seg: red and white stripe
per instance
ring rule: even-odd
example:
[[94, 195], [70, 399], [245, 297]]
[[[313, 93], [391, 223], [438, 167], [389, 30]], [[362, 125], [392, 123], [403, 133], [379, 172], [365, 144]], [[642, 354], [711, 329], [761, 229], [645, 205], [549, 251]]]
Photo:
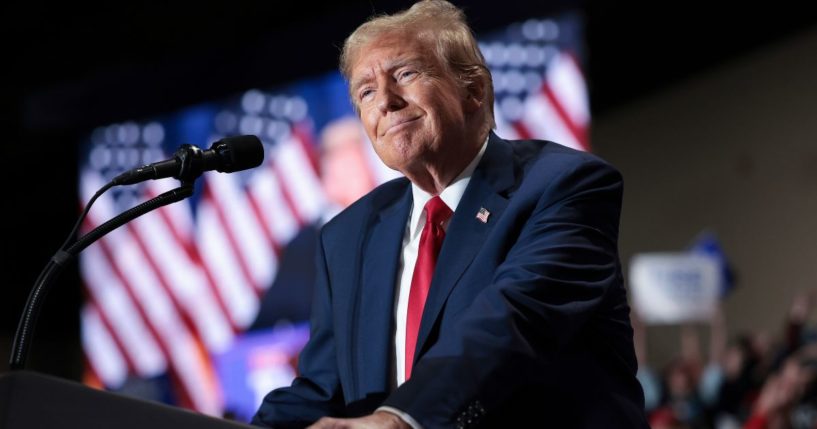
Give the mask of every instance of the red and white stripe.
[[259, 294], [246, 260], [242, 259], [240, 245], [232, 228], [232, 223], [239, 220], [230, 217], [225, 206], [221, 206], [209, 188], [209, 184], [205, 184], [205, 189], [198, 207], [197, 234], [196, 238], [203, 264], [210, 268], [217, 292], [223, 299], [230, 317], [241, 330], [251, 324], [255, 317], [259, 306]]
[[540, 90], [525, 98], [522, 116], [518, 121], [509, 121], [504, 118], [499, 107], [495, 109], [498, 133], [507, 138], [538, 139], [550, 140], [566, 146], [585, 151], [590, 149], [588, 134], [590, 119], [589, 101], [584, 78], [580, 68], [572, 54], [564, 52], [554, 56], [549, 64]]
[[[97, 377], [103, 380], [108, 380], [108, 387], [117, 388], [126, 379], [130, 370], [128, 363], [122, 354], [120, 346], [113, 337], [111, 328], [106, 325], [94, 304], [87, 303], [81, 310], [81, 322], [83, 327], [81, 335], [81, 341], [90, 365]], [[94, 353], [88, 353], [91, 349]]]
[[279, 248], [290, 241], [301, 227], [298, 216], [293, 211], [285, 196], [284, 191], [272, 163], [268, 161], [258, 169], [251, 179], [248, 185], [248, 191], [252, 200], [259, 211], [263, 221], [265, 235], [271, 246]]
[[276, 145], [269, 156], [273, 161], [274, 169], [277, 173], [276, 177], [281, 184], [281, 188], [294, 215], [304, 223], [310, 223], [319, 218], [326, 205], [323, 190], [313, 163], [302, 142], [297, 135], [293, 134]]
[[217, 215], [221, 223], [224, 233], [228, 234], [232, 250], [236, 252], [235, 257], [238, 261], [248, 284], [258, 291], [265, 290], [271, 282], [276, 269], [277, 256], [265, 238], [264, 223], [265, 219], [259, 216], [254, 208], [251, 200], [236, 175], [216, 173], [208, 173], [205, 178], [207, 190], [206, 197], [216, 206], [219, 211]]
[[[138, 218], [129, 225], [131, 233], [149, 259], [152, 267], [165, 285], [169, 296], [173, 297], [176, 304], [193, 325], [192, 329], [204, 342], [210, 350], [217, 352], [225, 350], [230, 344], [234, 336], [233, 327], [220, 306], [215, 295], [215, 288], [202, 270], [202, 266], [192, 259], [184, 246], [185, 242], [175, 238], [185, 233], [173, 231], [175, 226], [170, 219], [181, 216], [180, 212], [189, 211], [189, 206], [183, 202], [164, 207]], [[159, 188], [155, 191], [163, 191], [168, 190]]]
[[[129, 224], [108, 234], [86, 250], [87, 256], [83, 258], [84, 276], [92, 302], [100, 306], [100, 314], [107, 316], [111, 327], [110, 338], [121, 334], [128, 342], [122, 341], [121, 355], [130, 357], [136, 373], [140, 375], [155, 375], [161, 368], [157, 355], [161, 355], [170, 371], [180, 386], [182, 395], [188, 399], [191, 407], [201, 412], [216, 415], [221, 412], [220, 389], [213, 385], [215, 380], [198, 331], [190, 322], [178, 299], [168, 285], [156, 261], [147, 249], [139, 230]], [[117, 214], [110, 198], [102, 196], [87, 217], [87, 227], [93, 228]], [[94, 172], [83, 172], [82, 195], [87, 199], [103, 182]], [[100, 358], [90, 356], [88, 361], [99, 362]], [[121, 333], [129, 331], [133, 334], [127, 337]], [[113, 373], [99, 370], [98, 375]], [[102, 380], [108, 384], [118, 380]], [[96, 351], [86, 349], [91, 356]], [[108, 326], [103, 322], [97, 326]], [[149, 356], [145, 362], [143, 355]]]

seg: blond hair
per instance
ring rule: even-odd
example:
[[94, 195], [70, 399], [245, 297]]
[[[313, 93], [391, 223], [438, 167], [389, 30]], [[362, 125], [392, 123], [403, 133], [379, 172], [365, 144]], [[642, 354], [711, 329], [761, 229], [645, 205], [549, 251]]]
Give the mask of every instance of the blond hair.
[[494, 96], [492, 81], [490, 72], [462, 10], [444, 0], [424, 0], [415, 4], [410, 8], [392, 15], [381, 15], [373, 17], [359, 27], [345, 40], [340, 57], [340, 71], [348, 82], [351, 77], [351, 68], [359, 49], [381, 36], [398, 32], [410, 34], [425, 42], [434, 42], [433, 50], [439, 61], [464, 89], [478, 82], [483, 82], [483, 96], [481, 101], [487, 105], [484, 109], [486, 121], [490, 124], [491, 128], [495, 127], [493, 110]]

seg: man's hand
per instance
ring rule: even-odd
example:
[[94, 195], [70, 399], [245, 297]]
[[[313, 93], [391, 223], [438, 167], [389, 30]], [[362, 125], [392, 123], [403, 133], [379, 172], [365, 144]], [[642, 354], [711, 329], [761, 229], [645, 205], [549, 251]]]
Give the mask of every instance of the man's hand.
[[359, 418], [346, 419], [325, 417], [321, 419], [306, 429], [411, 429], [409, 425], [396, 415], [385, 411], [378, 411], [370, 415]]

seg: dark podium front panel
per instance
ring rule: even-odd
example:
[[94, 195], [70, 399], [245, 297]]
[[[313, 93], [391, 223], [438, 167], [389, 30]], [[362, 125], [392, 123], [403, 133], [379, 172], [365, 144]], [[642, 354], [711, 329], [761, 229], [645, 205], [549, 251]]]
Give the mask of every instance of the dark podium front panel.
[[78, 383], [32, 372], [20, 371], [0, 374], [0, 429], [45, 428], [58, 428], [65, 429], [78, 428], [157, 429], [172, 428], [231, 429], [252, 428], [248, 425], [210, 417], [185, 410], [153, 402], [145, 401], [90, 388]]

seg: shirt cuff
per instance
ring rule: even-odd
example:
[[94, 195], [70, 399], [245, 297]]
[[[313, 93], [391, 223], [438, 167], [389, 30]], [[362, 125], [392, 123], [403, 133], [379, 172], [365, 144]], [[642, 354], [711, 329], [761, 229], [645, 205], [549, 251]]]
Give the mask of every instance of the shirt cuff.
[[402, 411], [392, 407], [388, 406], [380, 406], [374, 411], [384, 411], [396, 415], [413, 429], [424, 429], [421, 425], [408, 414]]

